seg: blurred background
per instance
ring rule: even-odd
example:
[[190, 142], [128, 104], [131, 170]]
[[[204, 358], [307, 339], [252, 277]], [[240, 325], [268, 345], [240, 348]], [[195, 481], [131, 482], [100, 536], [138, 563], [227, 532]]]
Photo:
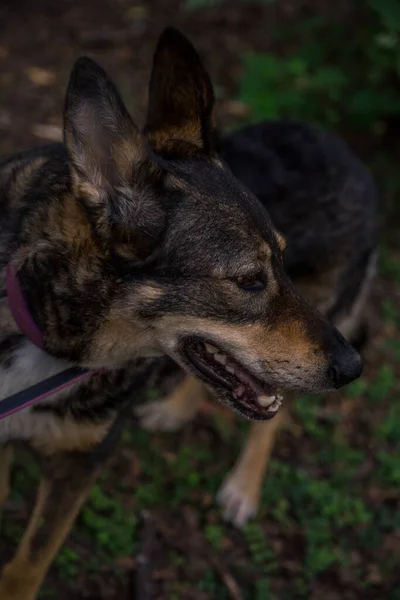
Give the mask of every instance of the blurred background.
[[[113, 463], [96, 485], [72, 533], [50, 573], [40, 598], [106, 600], [127, 598], [169, 600], [284, 600], [303, 598], [315, 600], [400, 600], [400, 406], [398, 373], [400, 364], [400, 203], [400, 4], [398, 0], [215, 0], [40, 0], [2, 0], [0, 7], [0, 151], [2, 155], [60, 138], [63, 99], [71, 66], [78, 55], [87, 54], [102, 64], [118, 85], [134, 119], [142, 125], [152, 57], [158, 35], [167, 24], [177, 26], [190, 38], [207, 63], [215, 85], [220, 126], [227, 131], [250, 121], [287, 116], [314, 122], [340, 133], [372, 169], [380, 190], [382, 228], [380, 270], [371, 304], [374, 335], [366, 351], [364, 376], [340, 394], [300, 399], [293, 414], [294, 426], [280, 437], [263, 491], [263, 501], [259, 517], [240, 532], [223, 522], [214, 500], [215, 492], [238, 453], [247, 425], [211, 406], [180, 434], [150, 434], [127, 427]], [[15, 486], [3, 527], [0, 561], [9, 557], [25, 525], [37, 475], [35, 465], [22, 456], [15, 477]], [[131, 583], [137, 576], [135, 555], [144, 548], [151, 551], [152, 591], [148, 596], [135, 594]], [[158, 531], [143, 527], [143, 509], [149, 509]], [[153, 388], [148, 396], [155, 399], [164, 390]]]

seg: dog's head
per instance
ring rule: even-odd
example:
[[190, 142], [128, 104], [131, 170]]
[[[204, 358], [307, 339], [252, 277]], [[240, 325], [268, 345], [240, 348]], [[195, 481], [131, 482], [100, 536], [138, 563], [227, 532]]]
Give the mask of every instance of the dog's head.
[[356, 378], [362, 370], [359, 356], [332, 326], [298, 294], [283, 270], [284, 238], [277, 232], [259, 201], [235, 179], [213, 150], [213, 92], [211, 82], [194, 49], [182, 35], [170, 28], [161, 36], [155, 56], [150, 88], [147, 124], [142, 134], [136, 129], [115, 88], [102, 69], [88, 59], [79, 59], [72, 73], [65, 107], [65, 143], [68, 167], [65, 185], [49, 174], [42, 188], [49, 198], [30, 214], [15, 258], [34, 316], [45, 335], [47, 351], [90, 367], [118, 367], [138, 357], [168, 354], [188, 371], [207, 382], [219, 399], [251, 419], [271, 418], [280, 406], [279, 388], [320, 391], [338, 387]]

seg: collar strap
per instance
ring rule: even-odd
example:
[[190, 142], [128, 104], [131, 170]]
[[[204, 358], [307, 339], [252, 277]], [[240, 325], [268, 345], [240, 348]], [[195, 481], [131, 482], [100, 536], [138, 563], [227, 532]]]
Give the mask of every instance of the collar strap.
[[[49, 396], [66, 388], [97, 372], [77, 367], [71, 367], [26, 389], [4, 399], [0, 400], [0, 419], [4, 418], [20, 410], [45, 399]], [[44, 336], [35, 323], [29, 310], [21, 289], [14, 267], [9, 263], [7, 267], [6, 282], [8, 301], [11, 313], [20, 331], [36, 346], [43, 350], [44, 342]]]
[[42, 349], [44, 345], [44, 337], [34, 321], [26, 303], [25, 299], [14, 268], [12, 264], [8, 264], [6, 276], [6, 285], [9, 307], [12, 315], [19, 329], [34, 345]]

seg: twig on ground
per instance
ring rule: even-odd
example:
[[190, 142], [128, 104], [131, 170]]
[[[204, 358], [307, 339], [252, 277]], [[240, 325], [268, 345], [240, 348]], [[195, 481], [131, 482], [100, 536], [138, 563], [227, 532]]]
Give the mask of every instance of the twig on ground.
[[[200, 551], [203, 557], [218, 574], [228, 591], [232, 600], [243, 600], [243, 596], [238, 584], [234, 578], [224, 565], [216, 553], [211, 549], [206, 541], [200, 533], [193, 531], [189, 534], [196, 537], [196, 544]], [[158, 531], [164, 538], [170, 546], [183, 553], [187, 553], [186, 538], [181, 541], [177, 539], [175, 535], [163, 523], [156, 519], [155, 525]]]
[[136, 570], [134, 574], [131, 589], [131, 596], [132, 600], [150, 600], [154, 597], [153, 593], [152, 568], [152, 556], [154, 548], [156, 535], [156, 529], [151, 514], [147, 511], [143, 511], [141, 515], [142, 527], [140, 539], [139, 551], [136, 557]]

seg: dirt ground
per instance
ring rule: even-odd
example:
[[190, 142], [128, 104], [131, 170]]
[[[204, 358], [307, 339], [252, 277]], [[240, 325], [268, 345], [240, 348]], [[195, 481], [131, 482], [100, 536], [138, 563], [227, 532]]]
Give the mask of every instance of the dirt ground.
[[[214, 500], [215, 491], [237, 454], [246, 426], [225, 413], [209, 409], [182, 433], [152, 436], [128, 426], [115, 459], [95, 490], [50, 574], [40, 598], [107, 600], [117, 599], [202, 600], [214, 599], [251, 600], [310, 598], [317, 600], [400, 599], [400, 581], [396, 565], [400, 556], [399, 457], [400, 425], [398, 371], [399, 346], [397, 308], [400, 304], [400, 283], [396, 245], [390, 247], [390, 269], [377, 281], [373, 305], [374, 335], [366, 354], [366, 375], [363, 383], [342, 394], [301, 404], [294, 417], [296, 427], [281, 436], [263, 497], [263, 507], [257, 520], [241, 532], [224, 523]], [[59, 139], [64, 95], [72, 63], [80, 54], [89, 55], [101, 64], [116, 82], [133, 117], [141, 126], [146, 104], [148, 82], [155, 43], [164, 26], [173, 24], [187, 34], [204, 58], [217, 88], [219, 123], [228, 128], [242, 113], [235, 101], [241, 54], [248, 50], [265, 51], [271, 48], [271, 33], [275, 28], [320, 12], [335, 20], [347, 17], [349, 2], [285, 1], [256, 4], [227, 2], [194, 12], [175, 0], [148, 0], [142, 3], [126, 0], [36, 0], [4, 0], [0, 5], [0, 155]], [[15, 489], [3, 520], [4, 536], [0, 544], [0, 561], [9, 558], [27, 519], [37, 473], [34, 465], [22, 454], [15, 473]], [[136, 558], [138, 551], [148, 553], [152, 572], [150, 594], [141, 597], [135, 589], [140, 572]], [[374, 149], [372, 141], [345, 133], [358, 149]]]

